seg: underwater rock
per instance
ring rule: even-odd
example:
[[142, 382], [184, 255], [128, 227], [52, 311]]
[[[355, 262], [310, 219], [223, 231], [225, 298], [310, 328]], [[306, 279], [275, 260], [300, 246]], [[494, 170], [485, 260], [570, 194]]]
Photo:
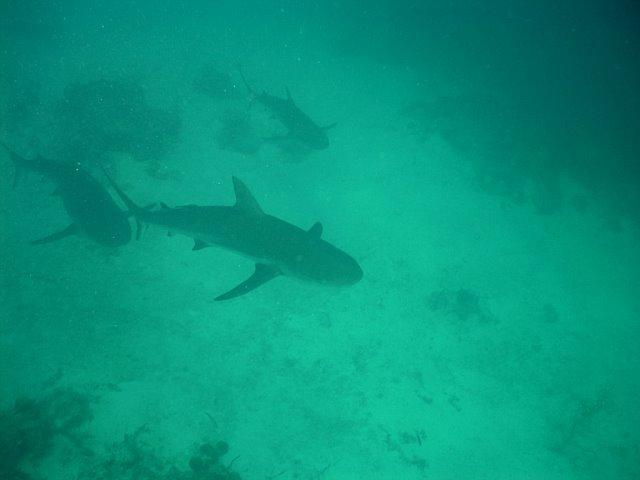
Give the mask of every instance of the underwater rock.
[[167, 153], [177, 143], [181, 127], [181, 120], [178, 114], [147, 105], [142, 86], [132, 81], [112, 80], [102, 80], [70, 85], [65, 89], [64, 97], [57, 105], [54, 112], [56, 123], [53, 143], [59, 157], [74, 160], [90, 161], [94, 159], [98, 159], [106, 153], [125, 152], [140, 161], [156, 161]]
[[226, 99], [239, 97], [239, 93], [236, 84], [227, 73], [221, 71], [212, 64], [205, 64], [200, 70], [193, 83], [194, 89], [198, 92], [208, 96], [214, 99]]
[[413, 101], [400, 110], [400, 115], [406, 119], [408, 131], [420, 141], [425, 141], [434, 135], [438, 135], [455, 149], [460, 150], [471, 163], [478, 186], [490, 194], [501, 196], [516, 204], [521, 204], [525, 200], [530, 202], [540, 214], [552, 214], [558, 211], [562, 205], [563, 197], [558, 181], [564, 169], [558, 157], [560, 149], [552, 135], [541, 127], [534, 112], [529, 119], [518, 108], [526, 109], [525, 105], [509, 105], [495, 97], [484, 95], [441, 96], [433, 101]]
[[283, 160], [289, 163], [297, 163], [306, 160], [314, 150], [298, 140], [294, 138], [284, 137], [270, 140], [279, 150], [283, 156]]
[[481, 306], [479, 297], [471, 291], [466, 289], [459, 289], [455, 291], [447, 290], [441, 290], [433, 292], [427, 297], [427, 305], [432, 312], [442, 312], [453, 317], [459, 322], [466, 322], [471, 319], [474, 319], [483, 322], [492, 319], [492, 314]]
[[19, 136], [20, 132], [26, 130], [37, 122], [35, 118], [39, 115], [43, 107], [40, 95], [40, 91], [41, 87], [38, 82], [26, 78], [19, 81], [12, 81], [4, 93], [4, 98], [2, 104], [2, 115], [0, 115], [0, 127], [6, 130], [13, 137]]
[[216, 144], [220, 149], [248, 155], [256, 153], [260, 148], [262, 141], [257, 132], [253, 127], [246, 113], [235, 110], [227, 110], [221, 119], [221, 126], [215, 135]]

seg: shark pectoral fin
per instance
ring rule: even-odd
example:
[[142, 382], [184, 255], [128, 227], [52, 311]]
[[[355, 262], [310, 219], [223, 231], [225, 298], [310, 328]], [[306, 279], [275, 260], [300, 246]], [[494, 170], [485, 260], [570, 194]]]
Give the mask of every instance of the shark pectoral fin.
[[38, 245], [53, 242], [61, 239], [78, 233], [79, 229], [75, 224], [72, 224], [63, 230], [47, 236], [30, 242], [33, 245]]
[[231, 290], [215, 298], [215, 301], [221, 301], [231, 299], [245, 294], [257, 288], [265, 283], [281, 274], [280, 270], [276, 267], [271, 265], [256, 263], [255, 266], [255, 270], [252, 276]]
[[192, 249], [194, 251], [196, 251], [212, 246], [200, 240], [197, 240], [196, 238], [194, 245]]
[[333, 128], [337, 125], [337, 122], [335, 122], [331, 124], [326, 126], [321, 127], [321, 129], [325, 131], [329, 130]]
[[323, 227], [321, 223], [317, 222], [313, 224], [313, 225], [309, 230], [308, 232], [311, 237], [319, 239], [321, 236], [323, 231]]

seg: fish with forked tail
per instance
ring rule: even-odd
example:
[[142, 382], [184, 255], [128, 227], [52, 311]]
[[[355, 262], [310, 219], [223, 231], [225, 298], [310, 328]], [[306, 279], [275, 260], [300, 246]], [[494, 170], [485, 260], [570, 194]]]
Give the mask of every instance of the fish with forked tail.
[[324, 127], [318, 125], [296, 105], [288, 88], [285, 88], [286, 92], [286, 98], [282, 98], [269, 94], [264, 91], [258, 94], [254, 91], [245, 78], [241, 68], [239, 66], [239, 72], [243, 82], [248, 91], [251, 98], [260, 103], [287, 129], [287, 133], [283, 135], [268, 138], [267, 140], [296, 140], [311, 149], [318, 150], [322, 150], [329, 147], [329, 140], [326, 131], [334, 127], [336, 123]]

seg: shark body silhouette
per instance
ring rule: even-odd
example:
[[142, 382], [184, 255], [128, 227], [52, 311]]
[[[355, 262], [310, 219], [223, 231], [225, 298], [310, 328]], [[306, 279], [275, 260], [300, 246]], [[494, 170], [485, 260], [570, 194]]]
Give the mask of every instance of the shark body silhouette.
[[128, 214], [120, 209], [109, 193], [106, 188], [77, 163], [70, 163], [58, 162], [38, 156], [32, 159], [24, 158], [7, 147], [4, 143], [0, 143], [5, 149], [16, 168], [15, 186], [19, 178], [26, 169], [43, 175], [51, 180], [55, 185], [54, 194], [60, 197], [64, 207], [72, 222], [67, 228], [30, 243], [35, 244], [43, 244], [59, 240], [72, 235], [78, 235], [86, 237], [95, 242], [110, 247], [117, 247], [127, 244], [131, 237], [131, 229], [128, 219]]
[[362, 277], [363, 273], [357, 262], [348, 254], [322, 239], [322, 224], [316, 223], [307, 231], [285, 221], [265, 213], [246, 186], [238, 178], [232, 177], [237, 201], [234, 206], [204, 206], [190, 205], [171, 208], [162, 203], [160, 209], [151, 211], [140, 208], [125, 194], [111, 178], [107, 176], [113, 187], [138, 222], [138, 238], [141, 224], [152, 224], [167, 228], [169, 232], [183, 234], [195, 240], [193, 251], [216, 245], [249, 258], [255, 262], [255, 272], [246, 280], [227, 292], [217, 297], [216, 300], [226, 300], [246, 294], [274, 278], [283, 275], [317, 283], [331, 285], [349, 285], [357, 283]]

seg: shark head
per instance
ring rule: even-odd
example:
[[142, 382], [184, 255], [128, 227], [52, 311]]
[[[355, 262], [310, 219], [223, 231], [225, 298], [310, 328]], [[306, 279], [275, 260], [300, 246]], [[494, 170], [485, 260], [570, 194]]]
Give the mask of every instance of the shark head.
[[342, 286], [352, 285], [359, 282], [363, 276], [363, 271], [357, 262], [347, 254], [337, 249], [334, 250], [338, 250], [339, 254], [333, 253], [324, 259], [324, 263], [325, 267], [321, 275], [316, 279], [321, 283], [329, 285]]
[[311, 132], [311, 134], [307, 136], [307, 144], [312, 148], [318, 150], [323, 150], [328, 148], [330, 144], [329, 139], [327, 135], [324, 130], [318, 129], [317, 131]]
[[363, 271], [355, 259], [340, 249], [321, 239], [322, 231], [322, 226], [318, 221], [308, 232], [307, 240], [309, 248], [301, 249], [295, 260], [293, 268], [299, 277], [328, 285], [343, 286], [355, 284], [363, 278]]

